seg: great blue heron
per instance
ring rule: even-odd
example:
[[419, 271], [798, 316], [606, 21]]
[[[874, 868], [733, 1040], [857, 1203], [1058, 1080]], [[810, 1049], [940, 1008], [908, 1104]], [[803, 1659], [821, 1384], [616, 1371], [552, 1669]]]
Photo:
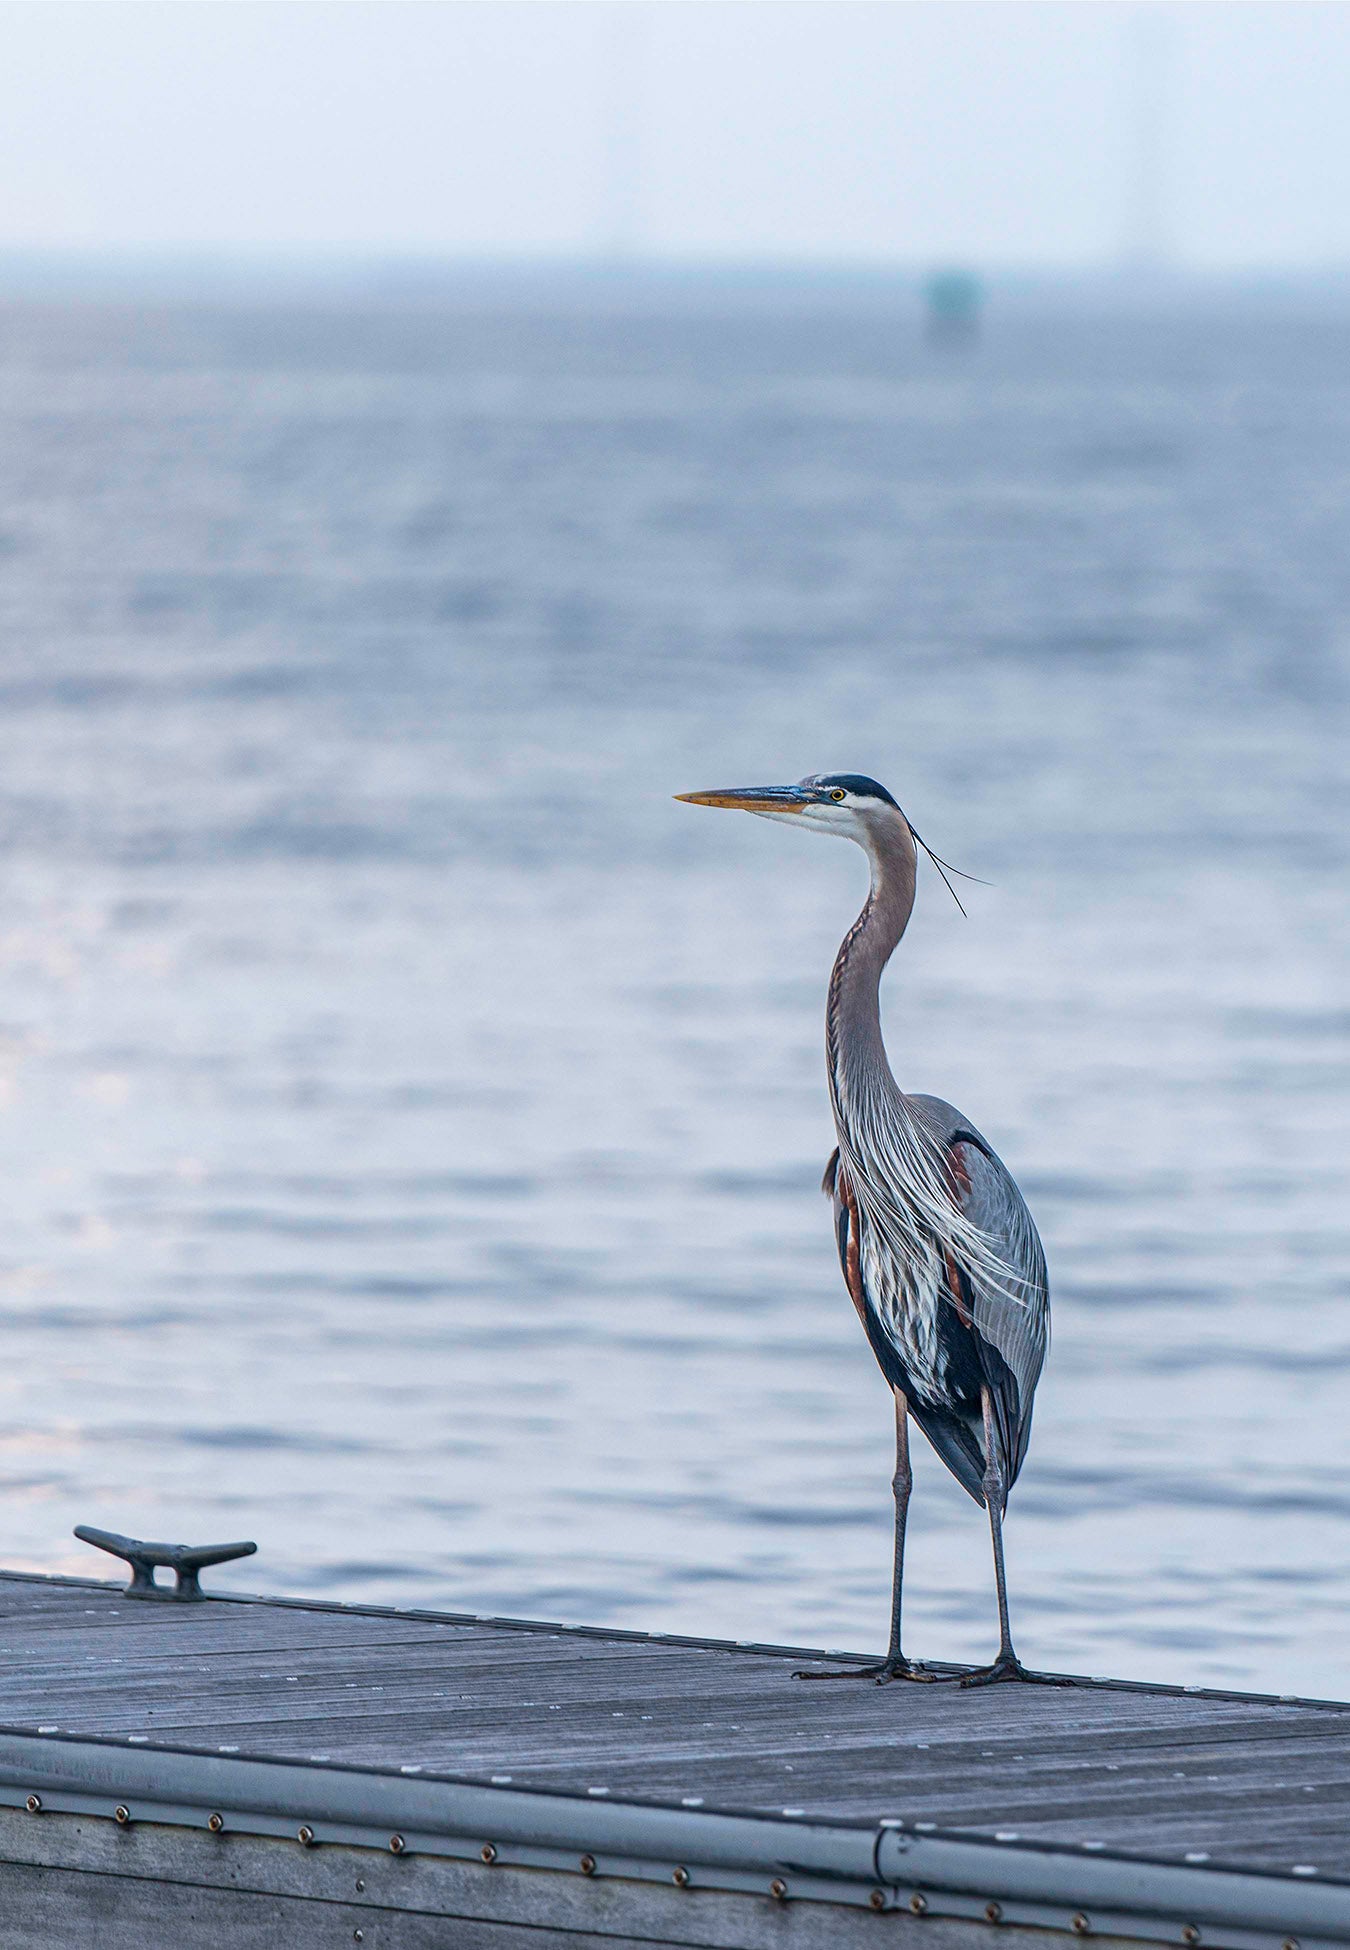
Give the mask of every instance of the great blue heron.
[[1041, 1678], [1020, 1665], [1010, 1632], [1001, 1522], [1028, 1445], [1034, 1395], [1049, 1337], [1047, 1268], [1036, 1226], [1010, 1173], [970, 1121], [941, 1099], [901, 1092], [890, 1069], [881, 1032], [878, 982], [913, 912], [920, 840], [889, 791], [864, 775], [813, 775], [792, 786], [678, 794], [689, 803], [742, 810], [857, 842], [869, 856], [872, 889], [841, 945], [829, 985], [826, 1021], [828, 1079], [838, 1141], [823, 1184], [833, 1201], [839, 1254], [845, 1281], [877, 1360], [894, 1393], [896, 1432], [894, 1559], [889, 1647], [880, 1664], [798, 1674], [799, 1678], [858, 1677], [928, 1680], [941, 1676], [908, 1661], [901, 1650], [901, 1609], [906, 1518], [911, 1489], [907, 1420], [912, 1416], [958, 1481], [989, 1513], [1000, 1624], [1000, 1647], [994, 1664], [961, 1676], [965, 1685]]

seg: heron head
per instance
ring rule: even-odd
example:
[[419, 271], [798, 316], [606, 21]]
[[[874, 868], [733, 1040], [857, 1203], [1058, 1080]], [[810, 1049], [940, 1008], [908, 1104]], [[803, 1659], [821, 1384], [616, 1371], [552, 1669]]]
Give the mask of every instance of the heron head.
[[841, 774], [810, 775], [792, 786], [726, 789], [675, 795], [686, 803], [748, 811], [765, 818], [787, 821], [805, 829], [851, 839], [869, 849], [883, 836], [911, 838], [907, 820], [891, 794], [881, 785], [865, 775]]
[[884, 861], [900, 859], [913, 872], [920, 847], [931, 860], [964, 915], [964, 907], [948, 875], [953, 872], [966, 879], [974, 878], [939, 858], [916, 831], [890, 793], [876, 781], [864, 775], [839, 773], [808, 776], [792, 786], [740, 788], [675, 795], [686, 803], [749, 811], [762, 817], [788, 821], [802, 828], [853, 840], [869, 854], [875, 876]]

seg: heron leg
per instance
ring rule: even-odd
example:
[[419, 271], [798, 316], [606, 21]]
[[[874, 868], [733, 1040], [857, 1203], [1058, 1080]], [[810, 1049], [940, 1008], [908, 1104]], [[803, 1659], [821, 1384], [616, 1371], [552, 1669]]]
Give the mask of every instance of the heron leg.
[[986, 1467], [982, 1485], [989, 1514], [1000, 1628], [999, 1652], [993, 1664], [965, 1674], [959, 1682], [965, 1688], [1011, 1681], [1058, 1686], [1072, 1684], [1070, 1680], [1032, 1672], [1023, 1667], [1015, 1652], [1011, 1634], [1002, 1533], [1002, 1525], [1007, 1489], [997, 1442], [990, 1389], [985, 1385], [981, 1390], [986, 1458]]
[[901, 1617], [904, 1551], [908, 1507], [912, 1486], [908, 1433], [908, 1403], [904, 1393], [897, 1388], [894, 1392], [896, 1421], [896, 1465], [892, 1481], [895, 1515], [891, 1615], [888, 1651], [884, 1660], [862, 1666], [796, 1672], [793, 1677], [805, 1680], [844, 1678], [869, 1679], [880, 1685], [899, 1679], [930, 1682], [940, 1676], [912, 1664], [903, 1654], [901, 1648]]

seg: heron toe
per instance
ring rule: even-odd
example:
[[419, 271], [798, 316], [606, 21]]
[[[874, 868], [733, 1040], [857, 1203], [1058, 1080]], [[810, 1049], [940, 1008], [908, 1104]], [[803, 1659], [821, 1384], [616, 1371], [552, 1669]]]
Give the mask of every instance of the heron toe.
[[906, 1680], [922, 1683], [932, 1683], [944, 1676], [911, 1664], [908, 1660], [889, 1660], [854, 1668], [832, 1668], [821, 1670], [798, 1670], [793, 1673], [793, 1678], [801, 1680], [822, 1680], [845, 1679], [870, 1680], [879, 1685], [888, 1684], [895, 1680]]
[[1001, 1655], [992, 1665], [969, 1672], [960, 1677], [959, 1683], [962, 1688], [972, 1688], [1002, 1683], [1015, 1682], [1053, 1687], [1066, 1687], [1074, 1684], [1071, 1679], [1055, 1675], [1040, 1674], [1025, 1668], [1014, 1655]]

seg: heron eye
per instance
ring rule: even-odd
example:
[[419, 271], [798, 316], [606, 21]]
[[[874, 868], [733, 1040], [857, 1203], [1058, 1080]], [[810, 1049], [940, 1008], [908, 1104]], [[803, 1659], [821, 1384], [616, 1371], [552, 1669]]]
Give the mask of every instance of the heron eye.
[[832, 789], [830, 795], [831, 799], [837, 802], [843, 802], [847, 796], [845, 789], [837, 788]]

